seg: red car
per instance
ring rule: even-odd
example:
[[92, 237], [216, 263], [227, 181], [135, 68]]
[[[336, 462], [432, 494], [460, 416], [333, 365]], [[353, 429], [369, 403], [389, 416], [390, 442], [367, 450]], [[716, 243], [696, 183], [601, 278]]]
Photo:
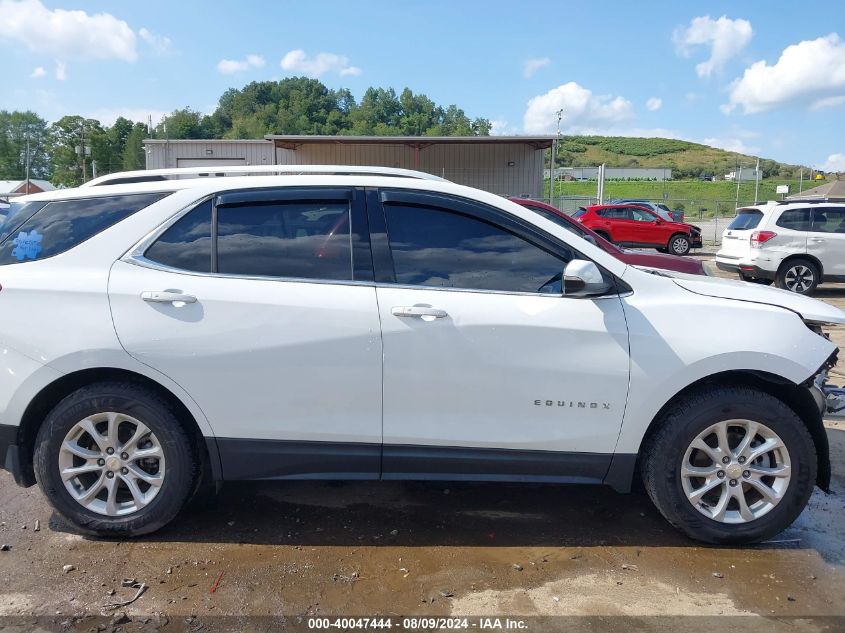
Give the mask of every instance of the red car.
[[690, 274], [706, 275], [707, 273], [700, 261], [668, 254], [655, 254], [632, 251], [624, 249], [610, 242], [597, 233], [574, 220], [570, 216], [554, 207], [539, 201], [512, 197], [510, 200], [535, 212], [586, 239], [593, 242], [601, 249], [628, 264], [668, 270]]
[[701, 229], [686, 223], [666, 221], [644, 206], [628, 203], [618, 204], [595, 205], [580, 208], [572, 217], [608, 240], [623, 246], [653, 248], [676, 255], [687, 255], [692, 248], [700, 248], [702, 244]]

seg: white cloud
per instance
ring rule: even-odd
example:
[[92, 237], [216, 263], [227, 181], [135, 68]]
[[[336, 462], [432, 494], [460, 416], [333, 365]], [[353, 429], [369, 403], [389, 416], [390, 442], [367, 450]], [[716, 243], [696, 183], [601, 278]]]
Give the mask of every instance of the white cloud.
[[245, 71], [251, 68], [262, 68], [265, 64], [265, 60], [262, 56], [254, 54], [250, 54], [243, 60], [236, 60], [222, 59], [218, 62], [217, 67], [218, 71], [223, 74], [233, 74], [237, 72]]
[[689, 57], [696, 46], [708, 46], [710, 50], [710, 57], [696, 66], [697, 74], [701, 77], [707, 77], [723, 68], [726, 62], [740, 53], [745, 46], [749, 43], [753, 35], [753, 30], [750, 22], [743, 19], [730, 19], [724, 15], [716, 20], [707, 15], [693, 18], [687, 27], [677, 27], [673, 34], [673, 39], [680, 54]]
[[655, 111], [661, 108], [663, 103], [661, 98], [657, 97], [650, 97], [646, 102], [646, 106], [649, 111]]
[[172, 43], [169, 37], [158, 35], [143, 27], [137, 32], [140, 37], [156, 54], [164, 56], [172, 52]]
[[46, 75], [46, 71], [43, 66], [39, 66], [35, 68], [34, 68], [31, 74], [30, 75], [31, 78], [40, 78], [45, 76]]
[[633, 118], [633, 108], [631, 102], [620, 96], [598, 95], [574, 82], [568, 82], [557, 87], [542, 95], [533, 97], [528, 102], [523, 124], [525, 133], [532, 134], [554, 132], [557, 128], [557, 111], [563, 110], [562, 124], [568, 131], [577, 132], [592, 126], [607, 126]]
[[757, 155], [760, 151], [760, 147], [746, 144], [742, 138], [732, 138], [704, 138], [702, 143], [709, 146], [715, 147], [729, 151], [749, 155]]
[[84, 59], [116, 59], [133, 62], [137, 59], [136, 35], [126, 22], [106, 13], [90, 14], [80, 10], [48, 9], [38, 0], [0, 0], [0, 20], [4, 41], [13, 41], [23, 45], [31, 51], [65, 60]]
[[61, 61], [56, 61], [55, 75], [56, 79], [60, 81], [66, 81], [66, 64]]
[[728, 103], [722, 110], [729, 112], [740, 105], [745, 113], [763, 112], [791, 104], [808, 105], [812, 108], [835, 107], [845, 102], [845, 44], [835, 32], [827, 36], [799, 42], [784, 49], [776, 63], [770, 66], [765, 60], [758, 61], [745, 70], [743, 75], [731, 84]]
[[534, 58], [526, 60], [523, 65], [523, 76], [526, 78], [530, 78], [539, 70], [543, 67], [548, 65], [552, 62], [547, 56], [542, 58]]
[[493, 136], [506, 136], [519, 134], [517, 130], [510, 126], [507, 120], [503, 118], [496, 118], [491, 120], [491, 127], [490, 134]]
[[821, 169], [826, 172], [845, 172], [845, 153], [836, 153], [829, 155], [827, 161], [822, 165]]
[[288, 52], [282, 59], [280, 65], [284, 71], [299, 73], [315, 78], [330, 72], [336, 73], [342, 76], [357, 76], [363, 72], [359, 67], [351, 66], [347, 57], [333, 53], [321, 52], [311, 58], [303, 49], [296, 49]]

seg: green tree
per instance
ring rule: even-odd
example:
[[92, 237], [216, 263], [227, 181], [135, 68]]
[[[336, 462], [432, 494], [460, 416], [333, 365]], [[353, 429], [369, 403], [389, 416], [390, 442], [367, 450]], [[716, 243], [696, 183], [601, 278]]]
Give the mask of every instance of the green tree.
[[143, 144], [143, 140], [147, 137], [147, 128], [145, 124], [140, 123], [136, 123], [128, 134], [126, 138], [122, 153], [122, 168], [125, 170], [137, 170], [144, 169], [146, 165], [146, 161]]
[[92, 161], [96, 161], [101, 165], [115, 164], [112, 158], [107, 134], [98, 121], [93, 119], [86, 119], [77, 115], [67, 115], [52, 124], [49, 129], [49, 152], [51, 156], [53, 167], [52, 181], [54, 185], [77, 186], [92, 177]]
[[0, 178], [9, 179], [22, 179], [26, 177], [27, 152], [27, 140], [29, 145], [30, 178], [50, 178], [50, 158], [48, 152], [48, 144], [47, 123], [33, 112], [8, 111], [2, 110], [0, 114]]

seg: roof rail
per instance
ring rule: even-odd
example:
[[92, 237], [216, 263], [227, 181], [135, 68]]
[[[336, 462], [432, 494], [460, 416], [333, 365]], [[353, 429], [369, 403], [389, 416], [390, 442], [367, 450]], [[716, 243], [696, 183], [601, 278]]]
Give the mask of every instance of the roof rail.
[[807, 198], [805, 199], [788, 199], [776, 201], [777, 205], [798, 204], [828, 204], [832, 202], [828, 200], [823, 198]]
[[397, 168], [373, 166], [303, 165], [258, 165], [214, 166], [210, 165], [202, 167], [173, 168], [129, 171], [112, 173], [91, 180], [79, 186], [87, 187], [180, 179], [247, 176], [258, 175], [354, 175], [381, 176], [429, 180], [444, 181], [444, 179], [434, 175], [419, 171]]

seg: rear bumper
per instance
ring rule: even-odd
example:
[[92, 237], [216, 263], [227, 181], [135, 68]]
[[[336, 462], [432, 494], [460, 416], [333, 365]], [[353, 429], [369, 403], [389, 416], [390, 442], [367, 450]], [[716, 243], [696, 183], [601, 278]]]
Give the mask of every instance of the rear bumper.
[[4, 425], [0, 424], [0, 468], [1, 468], [11, 473], [16, 483], [21, 486], [28, 486], [33, 485], [34, 481], [31, 481], [31, 477], [26, 475], [22, 467], [21, 448], [17, 443], [18, 435], [18, 426]]
[[772, 280], [776, 279], [776, 272], [765, 270], [755, 265], [723, 262], [716, 259], [716, 266], [721, 270], [737, 273], [748, 277]]

